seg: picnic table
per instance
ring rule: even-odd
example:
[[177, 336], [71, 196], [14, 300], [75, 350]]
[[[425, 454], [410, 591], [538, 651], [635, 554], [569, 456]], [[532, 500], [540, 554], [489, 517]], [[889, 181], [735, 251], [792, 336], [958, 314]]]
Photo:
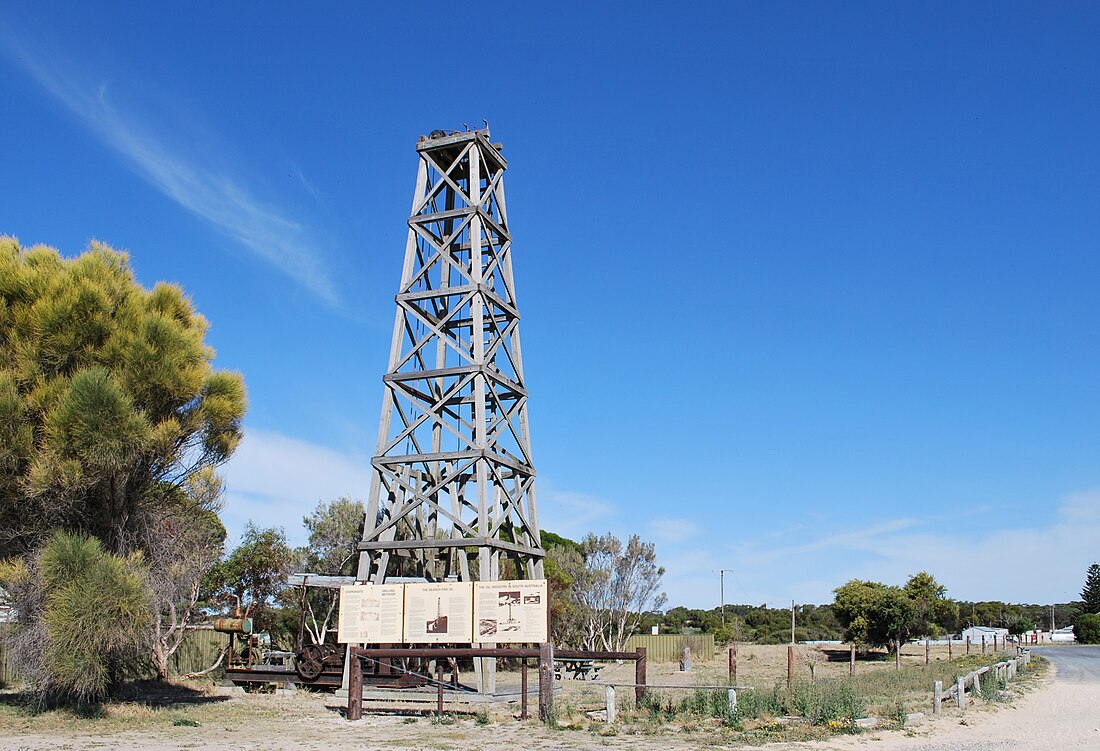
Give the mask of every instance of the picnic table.
[[561, 680], [564, 673], [570, 673], [572, 678], [576, 680], [597, 680], [603, 665], [596, 663], [593, 659], [571, 658], [557, 658], [554, 663], [554, 673], [556, 679]]

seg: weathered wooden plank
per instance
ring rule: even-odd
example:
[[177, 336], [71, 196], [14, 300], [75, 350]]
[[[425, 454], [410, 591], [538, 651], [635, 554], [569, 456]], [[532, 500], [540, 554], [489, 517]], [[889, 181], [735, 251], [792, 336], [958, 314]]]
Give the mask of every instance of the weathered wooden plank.
[[353, 584], [357, 581], [355, 576], [345, 576], [325, 575], [309, 573], [294, 573], [287, 576], [286, 583], [290, 586], [296, 587], [305, 586], [323, 588], [337, 588]]

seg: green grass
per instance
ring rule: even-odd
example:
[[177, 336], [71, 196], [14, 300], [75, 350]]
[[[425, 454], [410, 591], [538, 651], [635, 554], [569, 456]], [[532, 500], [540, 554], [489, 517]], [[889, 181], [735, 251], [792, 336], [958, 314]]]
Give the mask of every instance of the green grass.
[[[794, 740], [825, 736], [830, 734], [860, 732], [854, 720], [868, 716], [879, 717], [881, 727], [903, 728], [908, 713], [929, 703], [934, 680], [951, 686], [956, 677], [1005, 659], [1005, 654], [973, 655], [951, 661], [939, 660], [928, 665], [906, 666], [899, 670], [883, 670], [816, 681], [797, 681], [788, 689], [784, 683], [737, 691], [737, 709], [730, 710], [727, 690], [699, 689], [689, 692], [648, 690], [637, 706], [620, 706], [619, 715], [625, 733], [660, 732], [677, 728], [685, 732], [696, 732], [707, 727], [735, 732], [748, 741], [770, 738]], [[982, 676], [982, 698], [991, 701], [1005, 701], [1008, 697], [1005, 682], [994, 677], [991, 672]], [[1042, 661], [1035, 661], [1029, 670], [1021, 670], [1021, 677], [1036, 670]]]

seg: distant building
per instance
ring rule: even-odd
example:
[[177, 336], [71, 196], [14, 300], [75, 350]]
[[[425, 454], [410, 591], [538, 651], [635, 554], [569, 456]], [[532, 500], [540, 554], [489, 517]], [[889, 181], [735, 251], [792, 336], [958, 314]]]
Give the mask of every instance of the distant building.
[[1073, 626], [1057, 629], [1051, 633], [1051, 642], [1075, 642], [1076, 638], [1074, 633]]
[[987, 644], [993, 645], [995, 636], [998, 643], [1002, 643], [1009, 635], [1008, 629], [1003, 628], [999, 628], [983, 626], [973, 626], [963, 631], [961, 635], [963, 640], [969, 639], [972, 645], [981, 644], [983, 636]]

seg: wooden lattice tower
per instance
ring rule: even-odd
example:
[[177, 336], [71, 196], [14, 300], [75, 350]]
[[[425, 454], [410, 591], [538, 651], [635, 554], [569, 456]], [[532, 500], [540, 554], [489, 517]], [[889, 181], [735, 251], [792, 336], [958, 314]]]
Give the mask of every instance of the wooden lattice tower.
[[378, 583], [395, 574], [423, 576], [434, 581], [455, 575], [463, 581], [542, 577], [543, 552], [538, 525], [519, 328], [503, 178], [507, 163], [486, 129], [459, 133], [434, 132], [418, 142], [419, 167], [400, 286], [376, 450], [357, 578]]

